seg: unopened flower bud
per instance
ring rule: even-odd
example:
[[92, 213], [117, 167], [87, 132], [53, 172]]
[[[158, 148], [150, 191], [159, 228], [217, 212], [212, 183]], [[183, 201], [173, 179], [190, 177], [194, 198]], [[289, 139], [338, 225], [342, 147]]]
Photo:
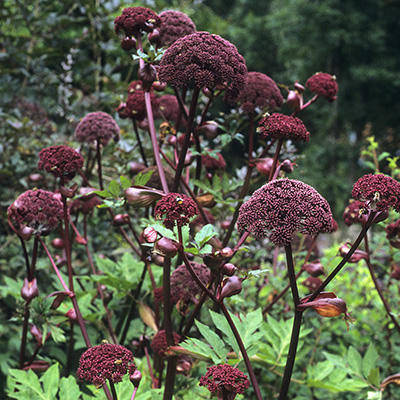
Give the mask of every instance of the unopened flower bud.
[[25, 278], [24, 281], [23, 286], [21, 290], [21, 297], [27, 302], [29, 302], [39, 295], [39, 291], [36, 278], [33, 278], [32, 282], [27, 280], [29, 279]]
[[280, 165], [280, 170], [285, 172], [288, 173], [292, 173], [294, 168], [293, 167], [295, 164], [290, 161], [291, 160], [285, 159]]
[[162, 238], [156, 242], [154, 247], [153, 252], [164, 257], [173, 258], [178, 252], [182, 247], [179, 242], [177, 242], [169, 238], [165, 237]]
[[235, 265], [231, 263], [225, 263], [221, 271], [223, 275], [232, 276], [236, 273], [235, 272], [237, 269]]
[[144, 240], [148, 243], [153, 243], [156, 241], [158, 234], [157, 232], [154, 228], [150, 227], [146, 227], [143, 232], [143, 236]]
[[305, 87], [302, 85], [297, 81], [294, 83], [294, 87], [296, 91], [300, 94], [301, 94], [305, 91]]
[[121, 48], [125, 51], [129, 51], [133, 49], [136, 49], [136, 40], [137, 39], [126, 36], [121, 42]]
[[156, 81], [152, 84], [152, 88], [156, 91], [160, 91], [158, 92], [164, 91], [167, 85], [165, 84], [167, 83], [161, 83], [160, 81]]
[[286, 104], [289, 105], [287, 106], [294, 109], [298, 112], [301, 108], [301, 101], [300, 96], [296, 91], [290, 90], [288, 93]]
[[316, 277], [317, 277], [324, 274], [324, 268], [319, 259], [307, 264], [303, 267], [305, 271], [309, 273], [311, 276]]
[[153, 82], [155, 82], [157, 78], [157, 73], [156, 68], [151, 64], [147, 64], [146, 62], [138, 71], [138, 76], [141, 81], [142, 81], [142, 85], [144, 90], [149, 90], [152, 86]]
[[125, 225], [129, 223], [130, 218], [128, 214], [118, 214], [114, 216], [112, 223], [115, 226], [121, 226]]
[[26, 226], [23, 226], [18, 232], [19, 235], [23, 240], [28, 241], [30, 240], [34, 232], [34, 229], [30, 227]]
[[215, 139], [220, 133], [220, 130], [217, 123], [214, 121], [206, 121], [201, 125], [195, 128], [194, 132], [196, 136], [201, 135], [203, 135], [209, 140]]
[[145, 207], [149, 206], [164, 196], [163, 192], [155, 189], [143, 186], [133, 186], [128, 188], [124, 191], [127, 202], [135, 208]]
[[199, 205], [202, 207], [212, 208], [216, 203], [213, 195], [209, 193], [204, 193], [196, 197], [196, 199]]
[[30, 175], [29, 176], [29, 181], [33, 183], [35, 183], [43, 181], [43, 175], [42, 175], [38, 173], [34, 173]]
[[70, 308], [72, 309], [69, 309], [65, 315], [68, 319], [74, 322], [78, 322], [78, 319], [74, 308]]
[[37, 326], [32, 324], [31, 327], [30, 332], [40, 346], [42, 343], [42, 333]]
[[231, 221], [225, 220], [227, 221], [223, 221], [221, 224], [221, 227], [222, 229], [227, 230], [229, 227], [231, 223]]
[[148, 38], [149, 42], [158, 46], [161, 44], [161, 40], [160, 33], [158, 29], [154, 29], [150, 34], [149, 32]]
[[74, 238], [75, 243], [85, 245], [87, 244], [87, 241], [84, 237], [79, 234], [75, 237], [75, 240]]
[[269, 158], [263, 158], [252, 160], [255, 162], [257, 170], [261, 173], [266, 176], [269, 176], [271, 169], [273, 165], [273, 158], [267, 157]]
[[129, 377], [131, 383], [133, 384], [135, 388], [139, 388], [138, 387], [142, 378], [142, 374], [141, 373], [137, 368]]
[[220, 259], [228, 259], [232, 257], [234, 253], [234, 252], [230, 247], [226, 247], [224, 248], [215, 252], [215, 256]]
[[126, 103], [124, 102], [122, 102], [117, 106], [116, 111], [121, 119], [125, 119], [129, 118], [128, 111], [127, 113]]
[[67, 188], [63, 186], [60, 187], [60, 191], [63, 197], [69, 198], [73, 198], [76, 195], [78, 188], [77, 184], [74, 184], [71, 188]]
[[[364, 251], [356, 249], [354, 252], [351, 256], [348, 261], [350, 263], [357, 263], [362, 260], [364, 259], [368, 259], [368, 255], [369, 254]], [[343, 257], [345, 257], [350, 250], [351, 246], [351, 244], [350, 243], [346, 243], [340, 247], [339, 250], [339, 254]]]
[[222, 302], [224, 298], [233, 296], [241, 292], [242, 288], [242, 281], [238, 276], [234, 275], [224, 279], [221, 284], [221, 288], [219, 293], [217, 295], [217, 299], [221, 302]]
[[56, 238], [52, 240], [51, 245], [56, 249], [60, 250], [65, 248], [65, 243], [63, 239], [59, 238]]

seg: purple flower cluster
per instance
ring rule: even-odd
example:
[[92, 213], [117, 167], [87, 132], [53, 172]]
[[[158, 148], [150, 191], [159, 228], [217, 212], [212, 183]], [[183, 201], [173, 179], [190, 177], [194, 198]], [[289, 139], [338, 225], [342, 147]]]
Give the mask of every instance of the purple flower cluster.
[[[131, 91], [130, 89], [126, 103], [125, 110], [126, 115], [130, 118], [137, 121], [143, 121], [147, 116], [147, 111], [145, 101], [145, 91], [141, 89], [138, 89]], [[152, 93], [150, 93], [152, 108], [156, 110], [158, 107], [158, 98]]]
[[[197, 302], [196, 296], [202, 293], [202, 290], [194, 280], [188, 270], [184, 264], [182, 264], [174, 270], [171, 276], [171, 297], [177, 301], [181, 300], [185, 303], [189, 303], [191, 302], [196, 304]], [[191, 266], [194, 271], [202, 283], [206, 286], [208, 283], [210, 276], [210, 271], [205, 264], [191, 262]]]
[[290, 139], [294, 141], [298, 141], [301, 140], [305, 142], [309, 142], [309, 137], [310, 135], [303, 123], [299, 118], [285, 115], [278, 113], [273, 114], [265, 116], [259, 122], [258, 126], [257, 131], [263, 139], [271, 138], [282, 139]]
[[364, 210], [364, 202], [358, 200], [354, 200], [349, 203], [349, 204], [345, 209], [343, 214], [343, 218], [346, 225], [349, 226], [356, 223], [364, 223], [366, 220], [366, 216]]
[[[166, 334], [165, 330], [161, 330], [156, 333], [156, 334], [153, 339], [150, 346], [160, 357], [164, 358], [165, 356], [165, 352], [168, 348], [168, 346], [166, 338]], [[179, 334], [173, 332], [174, 344], [178, 344], [181, 338]]]
[[288, 179], [278, 179], [270, 182], [254, 192], [250, 199], [241, 206], [237, 223], [239, 230], [253, 233], [256, 237], [268, 237], [276, 245], [287, 245], [291, 243], [292, 237], [295, 232], [299, 232], [304, 234], [315, 235], [321, 232], [330, 232], [332, 229], [332, 215], [330, 207], [327, 201], [312, 187], [300, 181]]
[[311, 77], [307, 80], [306, 85], [312, 92], [326, 99], [331, 102], [337, 99], [337, 95], [338, 89], [338, 85], [336, 81], [336, 77], [331, 75], [327, 73], [316, 73]]
[[364, 207], [368, 209], [375, 209], [378, 211], [387, 211], [391, 206], [398, 212], [400, 212], [400, 183], [396, 180], [388, 176], [381, 174], [367, 174], [362, 177], [354, 184], [352, 192], [352, 197], [364, 203]]
[[[215, 365], [207, 368], [207, 372], [206, 375], [201, 377], [199, 385], [204, 386], [212, 393], [218, 394], [218, 398], [233, 398], [237, 394], [243, 394], [245, 390], [250, 386], [250, 382], [246, 375], [238, 369], [227, 364], [220, 365]], [[232, 397], [228, 396], [233, 393]]]
[[247, 81], [247, 70], [244, 59], [238, 52], [236, 47], [228, 41], [217, 35], [206, 32], [197, 32], [179, 39], [174, 42], [166, 51], [160, 63], [159, 72], [159, 78], [161, 82], [169, 83], [174, 87], [181, 87], [192, 82], [199, 88], [207, 88], [213, 91], [217, 85], [221, 85], [226, 88], [227, 95], [231, 98], [236, 98], [244, 88]]
[[111, 139], [118, 142], [120, 129], [114, 119], [109, 114], [99, 111], [87, 114], [79, 123], [75, 131], [75, 139], [81, 142], [85, 141], [88, 143], [95, 143], [99, 140], [103, 146], [107, 145]]
[[173, 43], [178, 39], [185, 36], [196, 32], [196, 27], [192, 20], [185, 14], [179, 11], [171, 10], [166, 10], [159, 14], [161, 22], [159, 29], [160, 38], [161, 42], [161, 46], [169, 47]]
[[148, 32], [152, 32], [154, 28], [158, 27], [160, 25], [161, 21], [159, 17], [155, 12], [148, 8], [142, 7], [129, 7], [122, 10], [122, 15], [117, 17], [114, 22], [115, 27], [115, 31], [117, 34], [122, 31], [129, 37], [138, 35], [141, 31]]
[[[273, 112], [277, 107], [281, 107], [283, 103], [283, 98], [279, 89], [274, 80], [273, 80], [268, 76], [262, 73], [256, 72], [248, 72], [248, 82], [246, 88], [242, 91], [237, 99], [237, 103], [240, 104], [241, 109], [247, 114], [250, 115], [258, 109], [270, 112]], [[235, 105], [235, 101], [233, 101], [226, 96], [225, 99], [230, 105]]]
[[176, 97], [177, 96], [167, 94], [158, 98], [159, 110], [159, 112], [166, 121], [168, 121], [172, 122], [176, 124], [178, 120], [179, 112], [180, 108], [179, 103]]
[[52, 174], [56, 177], [61, 177], [71, 179], [75, 176], [76, 172], [83, 167], [84, 161], [83, 157], [75, 150], [70, 147], [63, 145], [58, 146], [53, 146], [43, 149], [39, 152], [39, 161], [38, 166], [39, 170], [44, 170]]
[[25, 225], [33, 229], [39, 233], [46, 234], [51, 230], [55, 229], [60, 221], [63, 217], [63, 204], [55, 194], [51, 192], [39, 189], [40, 190], [28, 190], [19, 196], [8, 209], [8, 214], [10, 219], [17, 228], [21, 228]]
[[131, 376], [136, 369], [132, 352], [120, 345], [105, 343], [100, 345], [92, 347], [85, 351], [80, 358], [79, 363], [79, 367], [77, 371], [77, 376], [79, 380], [93, 383], [97, 387], [101, 387], [109, 380], [114, 383], [121, 382], [125, 374], [129, 373]]
[[157, 218], [163, 218], [165, 215], [163, 223], [166, 228], [172, 229], [176, 225], [180, 227], [189, 223], [189, 219], [194, 216], [198, 214], [198, 209], [196, 203], [189, 197], [185, 195], [176, 193], [170, 193], [163, 197], [156, 205], [154, 213]]

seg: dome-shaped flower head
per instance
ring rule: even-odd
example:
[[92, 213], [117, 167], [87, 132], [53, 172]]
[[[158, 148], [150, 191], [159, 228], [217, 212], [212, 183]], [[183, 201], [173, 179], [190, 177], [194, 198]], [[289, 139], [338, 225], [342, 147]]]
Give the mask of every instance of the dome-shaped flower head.
[[161, 22], [159, 16], [155, 12], [148, 8], [142, 7], [129, 7], [122, 10], [122, 15], [117, 17], [114, 21], [115, 29], [115, 33], [124, 32], [126, 36], [130, 37], [134, 37], [142, 32], [152, 32], [154, 28], [158, 28]]
[[[165, 356], [165, 352], [168, 348], [169, 347], [167, 343], [166, 334], [165, 330], [161, 330], [156, 333], [150, 345], [153, 350], [161, 357], [164, 358]], [[179, 334], [173, 332], [174, 344], [178, 344], [181, 338]]]
[[[256, 72], [248, 72], [248, 81], [246, 88], [242, 91], [237, 99], [237, 102], [242, 110], [247, 114], [250, 115], [258, 109], [265, 111], [272, 112], [278, 107], [281, 107], [283, 103], [283, 97], [279, 89], [274, 80], [273, 80], [268, 76], [262, 73]], [[231, 100], [227, 95], [225, 99], [230, 105], [235, 106], [236, 102]]]
[[180, 113], [179, 111], [180, 109], [179, 103], [176, 97], [177, 96], [167, 94], [158, 98], [159, 110], [159, 112], [166, 121], [171, 121], [169, 122], [177, 123], [178, 117]]
[[295, 141], [301, 140], [308, 143], [310, 135], [303, 123], [299, 118], [291, 116], [284, 115], [279, 113], [274, 114], [265, 116], [259, 122], [258, 126], [257, 131], [263, 139], [271, 138], [282, 139], [289, 139]]
[[396, 180], [388, 176], [381, 174], [367, 174], [362, 177], [354, 184], [352, 192], [352, 197], [364, 203], [364, 208], [371, 209], [375, 209], [378, 211], [387, 211], [391, 206], [398, 212], [400, 212], [400, 183]]
[[250, 382], [246, 375], [238, 369], [228, 364], [223, 364], [221, 365], [215, 365], [207, 368], [207, 372], [206, 375], [201, 377], [199, 384], [201, 386], [205, 386], [212, 393], [218, 395], [218, 398], [234, 399], [237, 394], [243, 394], [245, 390], [250, 386]]
[[120, 129], [112, 116], [104, 112], [99, 111], [87, 114], [79, 123], [75, 131], [75, 139], [81, 142], [94, 143], [100, 141], [103, 146], [107, 145], [111, 139], [118, 142]]
[[209, 154], [203, 155], [202, 156], [201, 160], [202, 164], [207, 170], [212, 171], [220, 169], [223, 170], [226, 168], [226, 162], [223, 157], [221, 153], [215, 153], [216, 157], [213, 156]]
[[[177, 300], [181, 300], [185, 303], [197, 303], [196, 296], [202, 293], [202, 290], [199, 286], [194, 280], [190, 273], [184, 264], [176, 268], [173, 272], [171, 276], [171, 297]], [[191, 262], [191, 266], [194, 271], [202, 283], [206, 286], [208, 283], [210, 275], [210, 271], [205, 264]]]
[[313, 235], [324, 232], [330, 232], [332, 229], [332, 215], [330, 207], [327, 201], [312, 187], [300, 181], [285, 178], [272, 181], [255, 191], [248, 201], [241, 206], [237, 223], [239, 230], [253, 233], [256, 237], [268, 237], [276, 245], [287, 245], [291, 243], [292, 237], [295, 232], [299, 232], [304, 234]]
[[192, 20], [185, 14], [179, 11], [171, 10], [166, 10], [159, 14], [161, 22], [159, 29], [160, 38], [161, 42], [161, 46], [168, 47], [178, 39], [190, 34], [196, 33], [196, 27]]
[[83, 157], [75, 150], [70, 147], [63, 145], [58, 146], [53, 146], [43, 149], [39, 153], [39, 161], [38, 166], [39, 170], [43, 170], [43, 169], [57, 177], [62, 177], [67, 179], [71, 179], [75, 176], [76, 172], [82, 168], [84, 163]]
[[157, 204], [155, 208], [154, 213], [157, 218], [164, 218], [163, 224], [167, 228], [172, 229], [175, 225], [180, 226], [187, 225], [190, 218], [198, 214], [198, 209], [196, 203], [189, 197], [185, 195], [176, 193], [170, 193], [163, 197]]
[[356, 223], [365, 223], [367, 218], [366, 217], [366, 211], [364, 208], [364, 202], [357, 200], [352, 200], [354, 201], [350, 201], [349, 205], [345, 208], [343, 215], [344, 222], [345, 222], [347, 226], [350, 226]]
[[[143, 121], [147, 116], [147, 111], [145, 101], [145, 90], [138, 89], [129, 93], [126, 103], [125, 108], [125, 112], [128, 117], [134, 120], [139, 121]], [[152, 107], [155, 111], [158, 107], [158, 98], [152, 93], [150, 93], [150, 96]]]
[[133, 356], [131, 351], [120, 345], [105, 343], [100, 345], [91, 347], [82, 354], [79, 361], [79, 367], [77, 371], [77, 377], [79, 380], [93, 383], [97, 387], [101, 387], [109, 380], [114, 383], [118, 383], [122, 381], [124, 375], [127, 374], [132, 375], [136, 368]]
[[244, 88], [247, 80], [247, 70], [244, 59], [238, 52], [236, 47], [228, 41], [217, 35], [206, 32], [197, 32], [179, 39], [172, 44], [165, 52], [160, 62], [159, 71], [159, 80], [178, 88], [190, 83], [194, 83], [199, 88], [206, 88], [213, 90], [218, 85], [222, 85], [226, 88], [226, 94], [233, 98], [237, 97]]
[[37, 234], [46, 234], [50, 231], [56, 228], [59, 222], [63, 217], [63, 204], [55, 193], [39, 189], [40, 190], [29, 190], [23, 193], [9, 206], [8, 211], [9, 219], [17, 229], [19, 229], [24, 226], [31, 227]]
[[327, 73], [322, 73], [320, 72], [315, 74], [307, 80], [306, 85], [312, 92], [326, 99], [331, 102], [337, 99], [337, 95], [338, 89], [338, 85], [336, 81], [336, 77]]

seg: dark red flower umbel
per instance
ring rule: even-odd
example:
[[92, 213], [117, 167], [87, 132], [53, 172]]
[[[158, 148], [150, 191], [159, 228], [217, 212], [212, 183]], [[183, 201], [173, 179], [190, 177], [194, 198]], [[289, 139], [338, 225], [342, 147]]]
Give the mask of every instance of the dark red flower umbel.
[[364, 208], [364, 202], [358, 200], [354, 200], [349, 203], [349, 204], [345, 209], [343, 215], [344, 222], [345, 222], [347, 226], [351, 226], [352, 224], [359, 223], [365, 223], [366, 221], [366, 211]]
[[118, 142], [120, 129], [114, 119], [109, 114], [99, 111], [87, 114], [79, 123], [75, 131], [75, 139], [81, 142], [95, 143], [99, 140], [103, 146], [107, 145], [111, 139]]
[[55, 194], [51, 192], [39, 189], [40, 190], [29, 190], [20, 195], [8, 209], [8, 213], [10, 220], [18, 230], [25, 225], [33, 229], [38, 233], [46, 234], [50, 231], [56, 228], [59, 222], [63, 217], [63, 204]]
[[161, 82], [169, 83], [172, 86], [178, 88], [190, 83], [194, 83], [198, 88], [206, 88], [213, 90], [217, 85], [221, 85], [226, 88], [226, 93], [229, 97], [233, 98], [237, 97], [246, 84], [247, 78], [247, 70], [244, 59], [238, 52], [236, 47], [228, 41], [217, 35], [206, 32], [197, 32], [179, 39], [174, 42], [166, 51], [160, 62], [159, 73], [159, 78]]
[[223, 157], [221, 153], [216, 153], [217, 158], [214, 157], [208, 154], [204, 155], [202, 155], [201, 162], [202, 160], [202, 164], [207, 170], [212, 171], [220, 169], [222, 170], [226, 168], [226, 162]]
[[157, 218], [164, 218], [163, 224], [167, 228], [172, 229], [175, 225], [180, 226], [187, 225], [190, 218], [198, 214], [198, 209], [196, 203], [189, 197], [185, 195], [176, 193], [170, 193], [163, 197], [156, 205], [154, 213]]
[[381, 174], [367, 174], [362, 177], [353, 185], [352, 196], [356, 199], [364, 203], [364, 208], [369, 209], [375, 209], [378, 211], [387, 211], [391, 206], [396, 210], [394, 211], [400, 212], [400, 183], [396, 180], [388, 176]]
[[71, 180], [75, 175], [77, 171], [83, 167], [84, 161], [83, 157], [75, 150], [70, 147], [63, 145], [59, 146], [53, 146], [43, 149], [39, 152], [39, 161], [38, 166], [39, 170], [43, 170], [43, 169], [57, 177], [63, 177]]
[[239, 230], [253, 233], [256, 237], [268, 237], [275, 245], [288, 245], [291, 241], [294, 233], [299, 232], [304, 234], [315, 235], [321, 232], [328, 232], [332, 230], [332, 215], [330, 207], [327, 201], [312, 187], [300, 181], [288, 179], [278, 179], [270, 182], [254, 192], [250, 199], [241, 206], [237, 223]]
[[230, 400], [235, 398], [236, 394], [243, 394], [245, 390], [250, 386], [250, 382], [246, 375], [238, 369], [227, 364], [220, 365], [215, 365], [207, 368], [207, 372], [206, 375], [201, 377], [199, 385], [207, 387], [210, 392], [219, 396], [219, 398], [226, 398]]
[[185, 14], [179, 11], [171, 10], [166, 10], [159, 14], [161, 20], [161, 24], [159, 28], [160, 39], [161, 41], [161, 46], [168, 47], [178, 39], [185, 36], [196, 32], [196, 27], [192, 20]]
[[122, 10], [122, 15], [117, 17], [114, 22], [115, 27], [115, 31], [117, 34], [122, 30], [128, 38], [132, 36], [134, 37], [143, 31], [146, 32], [152, 32], [154, 28], [158, 27], [160, 25], [161, 21], [159, 17], [155, 12], [148, 8], [142, 7], [129, 7]]
[[271, 138], [284, 139], [290, 139], [294, 141], [298, 141], [301, 140], [305, 142], [309, 142], [309, 137], [310, 135], [303, 123], [299, 118], [285, 115], [277, 113], [265, 116], [259, 122], [258, 126], [257, 131], [263, 139]]
[[306, 85], [312, 92], [326, 99], [331, 102], [337, 99], [337, 95], [338, 89], [338, 85], [336, 81], [336, 77], [327, 73], [322, 73], [320, 72], [315, 74], [307, 80]]
[[85, 351], [80, 358], [79, 363], [79, 367], [77, 371], [77, 376], [79, 380], [85, 381], [93, 383], [97, 387], [101, 387], [109, 380], [114, 383], [118, 383], [122, 381], [124, 375], [128, 373], [131, 376], [136, 369], [131, 351], [120, 345], [105, 343], [100, 345], [92, 347]]
[[180, 115], [179, 111], [180, 107], [177, 99], [176, 96], [167, 94], [158, 98], [159, 110], [159, 112], [166, 121], [168, 121], [172, 122], [176, 124], [178, 121], [178, 116]]
[[[168, 348], [168, 346], [166, 338], [166, 334], [165, 330], [159, 330], [154, 337], [150, 346], [160, 357], [164, 358], [165, 356], [165, 352]], [[174, 332], [173, 331], [174, 344], [178, 344], [180, 340], [180, 335]]]
[[[278, 107], [281, 107], [283, 103], [283, 98], [279, 89], [274, 80], [273, 80], [268, 76], [262, 73], [256, 72], [248, 72], [248, 82], [246, 88], [242, 91], [237, 99], [237, 102], [245, 113], [249, 115], [257, 111], [272, 112]], [[235, 102], [230, 99], [226, 96], [225, 99], [230, 105], [234, 106]]]
[[[130, 92], [127, 99], [125, 107], [125, 114], [130, 118], [137, 121], [143, 121], [147, 116], [147, 111], [145, 101], [145, 91], [140, 89], [135, 90]], [[150, 93], [151, 102], [153, 110], [158, 108], [158, 98], [152, 93]]]

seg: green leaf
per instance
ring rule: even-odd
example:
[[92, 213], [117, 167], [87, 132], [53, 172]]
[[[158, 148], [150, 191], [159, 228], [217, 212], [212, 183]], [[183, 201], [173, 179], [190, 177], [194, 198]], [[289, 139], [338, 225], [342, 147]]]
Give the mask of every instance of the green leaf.
[[42, 383], [45, 394], [45, 398], [48, 400], [52, 400], [56, 398], [56, 395], [58, 390], [59, 378], [60, 378], [59, 373], [59, 366], [57, 363], [53, 365], [41, 376], [40, 381]]
[[375, 386], [377, 388], [381, 387], [380, 386], [380, 375], [379, 368], [371, 368], [369, 374], [367, 378], [368, 382]]
[[218, 335], [207, 326], [203, 324], [196, 320], [195, 323], [199, 331], [211, 346], [215, 352], [218, 357], [218, 359], [213, 358], [213, 362], [218, 363], [224, 363], [226, 360], [227, 352], [225, 344]]
[[194, 255], [198, 255], [199, 254], [199, 250], [195, 247], [189, 247], [184, 249], [185, 251], [186, 252]]
[[364, 356], [362, 364], [363, 374], [366, 379], [370, 375], [371, 370], [376, 368], [376, 363], [378, 358], [378, 354], [373, 344], [371, 343], [368, 348]]
[[92, 193], [94, 193], [101, 197], [105, 198], [112, 197], [112, 196], [111, 192], [107, 189], [103, 190], [97, 190]]
[[213, 359], [216, 355], [214, 351], [205, 343], [198, 339], [194, 338], [189, 338], [179, 344], [181, 345], [181, 346], [195, 354], [197, 354], [208, 359]]
[[11, 369], [9, 371], [9, 375], [7, 378], [8, 396], [13, 399], [17, 399], [21, 400], [21, 398], [32, 400], [42, 399], [46, 399], [43, 393], [43, 390], [41, 386], [38, 377], [32, 370], [26, 371]]
[[361, 377], [363, 374], [362, 375], [363, 361], [360, 353], [353, 347], [351, 345], [348, 351], [347, 356], [348, 365], [352, 372], [358, 376]]
[[119, 195], [120, 190], [120, 186], [118, 182], [116, 180], [112, 180], [109, 185], [109, 190], [113, 198], [114, 197], [118, 197]]
[[199, 254], [203, 255], [204, 254], [210, 254], [212, 251], [212, 246], [210, 244], [206, 244], [199, 252]]
[[152, 175], [154, 171], [155, 170], [150, 170], [145, 173], [139, 173], [134, 179], [134, 185], [141, 186], [145, 186], [148, 182]]
[[77, 400], [81, 399], [81, 394], [79, 386], [76, 381], [76, 379], [72, 376], [68, 376], [70, 377], [63, 377], [60, 382], [59, 387], [60, 385], [59, 397], [60, 399], [65, 400]]
[[149, 226], [151, 227], [158, 232], [161, 236], [170, 238], [171, 239], [176, 240], [176, 238], [175, 233], [171, 230], [167, 228], [166, 228], [160, 223], [155, 223]]
[[122, 175], [121, 174], [120, 179], [122, 190], [124, 190], [131, 186], [131, 182], [130, 179], [126, 178], [126, 177]]
[[194, 239], [198, 247], [198, 248], [202, 248], [207, 241], [217, 234], [214, 230], [213, 225], [209, 224], [208, 224], [204, 226], [203, 226], [201, 230], [196, 234]]

